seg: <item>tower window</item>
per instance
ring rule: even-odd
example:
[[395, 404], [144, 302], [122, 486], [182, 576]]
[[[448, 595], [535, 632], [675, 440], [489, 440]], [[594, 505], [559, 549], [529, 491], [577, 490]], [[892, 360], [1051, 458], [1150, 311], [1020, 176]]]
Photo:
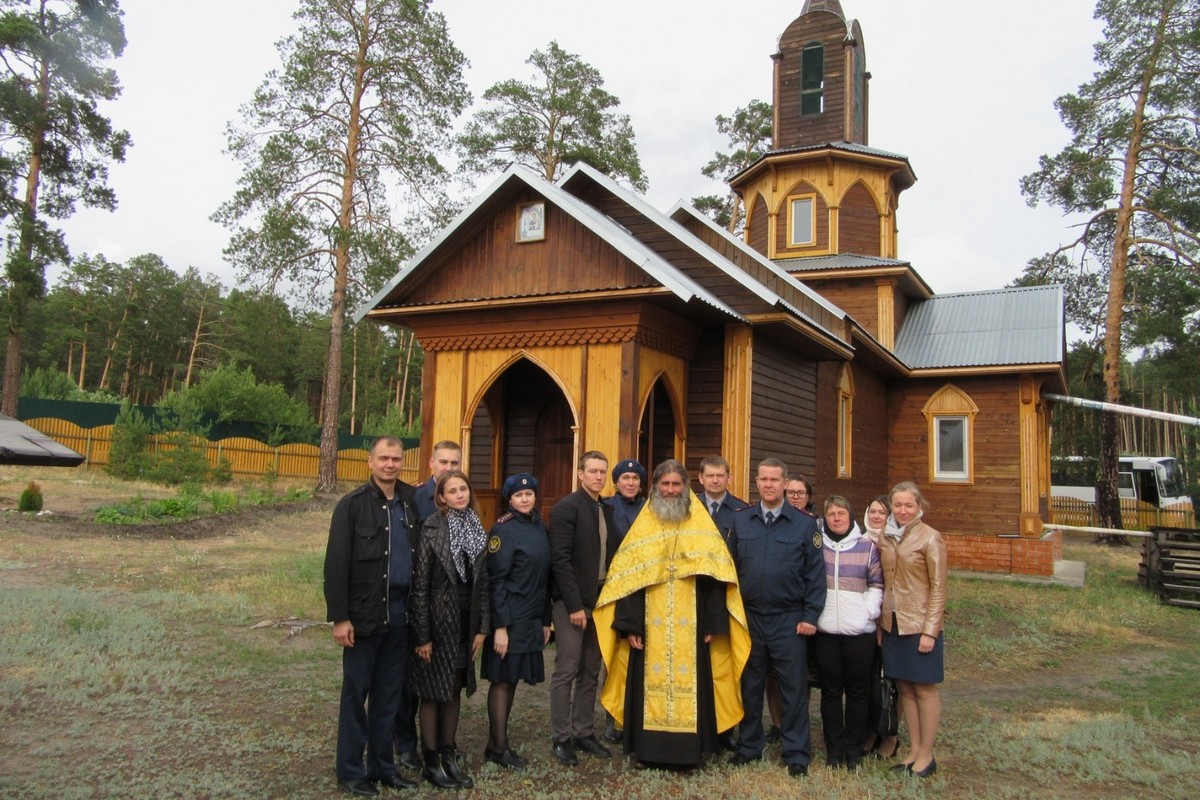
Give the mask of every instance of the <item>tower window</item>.
[[801, 116], [818, 115], [823, 112], [824, 58], [824, 49], [822, 44], [815, 42], [805, 46], [802, 52], [801, 89]]
[[815, 232], [814, 215], [815, 197], [811, 195], [789, 198], [788, 231], [788, 246], [793, 247], [810, 245], [815, 244]]

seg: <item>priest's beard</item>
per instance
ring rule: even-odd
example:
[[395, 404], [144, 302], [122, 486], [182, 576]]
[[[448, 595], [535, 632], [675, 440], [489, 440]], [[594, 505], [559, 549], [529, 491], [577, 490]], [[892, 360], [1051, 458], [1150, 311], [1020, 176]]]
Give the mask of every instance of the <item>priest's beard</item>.
[[690, 499], [686, 494], [676, 497], [664, 497], [654, 490], [648, 501], [653, 511], [660, 521], [664, 522], [675, 523], [681, 522], [689, 516], [690, 510]]

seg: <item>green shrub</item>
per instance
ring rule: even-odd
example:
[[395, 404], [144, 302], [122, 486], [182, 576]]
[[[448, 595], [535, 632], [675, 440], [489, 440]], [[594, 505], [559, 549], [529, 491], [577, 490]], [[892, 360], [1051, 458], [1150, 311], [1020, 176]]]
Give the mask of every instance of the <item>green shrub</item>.
[[31, 481], [19, 497], [18, 510], [24, 512], [39, 512], [43, 509], [44, 501], [42, 492], [40, 486], [35, 482]]
[[147, 449], [149, 438], [153, 430], [152, 423], [127, 400], [122, 400], [113, 429], [113, 440], [105, 470], [111, 475], [126, 480], [143, 478], [151, 465], [151, 459]]
[[207, 499], [211, 505], [214, 514], [219, 514], [226, 513], [237, 510], [240, 504], [238, 496], [232, 492], [226, 491], [214, 491], [209, 494]]
[[231, 460], [223, 454], [218, 457], [217, 465], [210, 470], [210, 479], [214, 482], [222, 484], [227, 484], [233, 481], [233, 470]]

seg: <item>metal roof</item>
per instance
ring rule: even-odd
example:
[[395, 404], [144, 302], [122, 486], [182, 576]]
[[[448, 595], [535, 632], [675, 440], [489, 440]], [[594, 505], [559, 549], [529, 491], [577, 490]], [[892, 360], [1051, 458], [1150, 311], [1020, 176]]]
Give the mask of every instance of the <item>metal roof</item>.
[[815, 256], [785, 259], [775, 259], [773, 263], [784, 270], [793, 271], [848, 269], [860, 269], [890, 267], [905, 267], [910, 266], [910, 262], [906, 261], [848, 253], [837, 253], [824, 256]]
[[1028, 364], [1061, 364], [1064, 357], [1064, 311], [1062, 286], [1046, 286], [1013, 288], [937, 296], [914, 303], [908, 310], [896, 342], [895, 355], [912, 369]]
[[55, 466], [76, 466], [85, 460], [83, 456], [39, 431], [7, 415], [0, 414], [0, 464]]

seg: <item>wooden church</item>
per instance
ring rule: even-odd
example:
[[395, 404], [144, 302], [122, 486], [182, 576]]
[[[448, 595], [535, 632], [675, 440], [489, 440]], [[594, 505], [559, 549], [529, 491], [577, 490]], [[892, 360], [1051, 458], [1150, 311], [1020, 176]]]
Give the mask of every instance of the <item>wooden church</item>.
[[774, 148], [731, 181], [747, 211], [744, 239], [732, 236], [684, 202], [664, 212], [585, 164], [576, 166], [554, 184], [518, 165], [501, 175], [360, 311], [360, 316], [411, 328], [424, 350], [421, 464], [437, 439], [462, 441], [465, 466], [490, 518], [505, 475], [530, 470], [542, 480], [544, 509], [575, 488], [576, 460], [587, 449], [652, 465], [672, 456], [694, 471], [704, 455], [721, 454], [732, 464], [734, 494], [752, 499], [754, 466], [766, 456], [778, 457], [814, 482], [818, 499], [841, 493], [859, 509], [900, 480], [916, 480], [933, 505], [928, 520], [947, 536], [952, 567], [1049, 576], [1062, 543], [1042, 533], [1049, 492], [1049, 411], [1041, 393], [1065, 391], [1063, 298], [1058, 286], [937, 295], [896, 251], [899, 196], [917, 180], [906, 158], [868, 144], [868, 84], [862, 32], [835, 0], [809, 0], [783, 33], [774, 57]]

